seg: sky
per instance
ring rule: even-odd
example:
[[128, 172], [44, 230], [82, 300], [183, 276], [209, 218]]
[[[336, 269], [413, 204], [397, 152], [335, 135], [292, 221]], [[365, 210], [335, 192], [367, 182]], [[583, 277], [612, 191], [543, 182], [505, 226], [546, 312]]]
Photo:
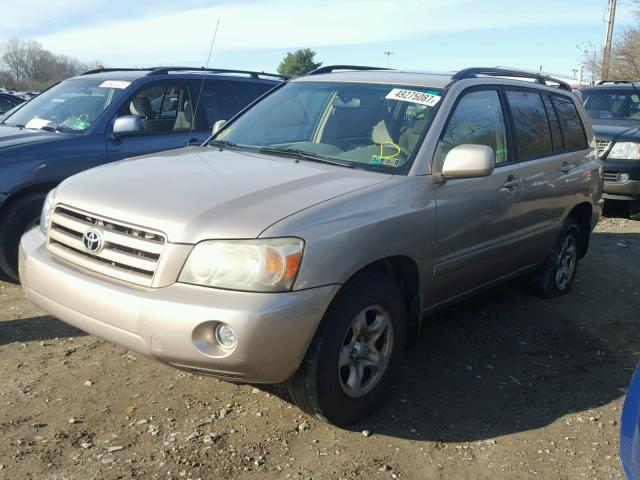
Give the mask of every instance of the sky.
[[[2, 17], [7, 20], [0, 30], [0, 44], [13, 37], [34, 38], [56, 53], [70, 55], [87, 62], [97, 60], [109, 67], [135, 67], [163, 65], [205, 66], [216, 23], [220, 22], [209, 67], [245, 69], [274, 72], [286, 53], [303, 47], [317, 51], [316, 60], [326, 64], [350, 64], [386, 66], [385, 50], [393, 52], [389, 57], [390, 67], [416, 70], [449, 71], [471, 66], [508, 66], [571, 75], [579, 64], [587, 44], [602, 47], [606, 26], [604, 19], [608, 0], [537, 0], [530, 2], [498, 0], [215, 0], [60, 0], [30, 0], [28, 9], [18, 2], [2, 1]], [[636, 21], [631, 13], [640, 7], [631, 0], [618, 0], [616, 32]]]

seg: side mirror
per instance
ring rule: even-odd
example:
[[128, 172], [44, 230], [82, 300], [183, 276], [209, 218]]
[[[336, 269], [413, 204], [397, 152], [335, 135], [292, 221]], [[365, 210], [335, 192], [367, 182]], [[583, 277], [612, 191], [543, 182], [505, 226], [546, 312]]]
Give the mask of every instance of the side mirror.
[[442, 169], [442, 176], [448, 179], [471, 178], [490, 176], [493, 171], [495, 164], [495, 158], [493, 149], [485, 145], [467, 144], [463, 144], [455, 147], [449, 151], [445, 159]]
[[113, 135], [117, 138], [144, 134], [144, 125], [141, 118], [135, 115], [127, 115], [116, 118], [113, 127]]
[[214, 123], [212, 129], [212, 135], [214, 135], [218, 133], [226, 124], [227, 122], [227, 120], [219, 120], [215, 122]]

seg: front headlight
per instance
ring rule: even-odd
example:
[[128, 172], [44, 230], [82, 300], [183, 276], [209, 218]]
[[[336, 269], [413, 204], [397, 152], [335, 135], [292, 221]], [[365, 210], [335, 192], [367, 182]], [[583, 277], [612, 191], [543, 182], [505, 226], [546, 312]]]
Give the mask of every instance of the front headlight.
[[52, 189], [47, 195], [43, 207], [41, 214], [39, 227], [43, 234], [46, 236], [48, 232], [49, 225], [55, 202], [56, 189]]
[[640, 143], [632, 142], [616, 142], [613, 146], [607, 157], [607, 158], [612, 159], [625, 159], [636, 160], [640, 159]]
[[201, 242], [194, 247], [179, 277], [180, 282], [226, 289], [259, 292], [279, 292], [291, 290], [299, 269], [304, 248], [304, 241], [298, 238], [278, 238], [273, 239], [239, 240], [215, 240]]

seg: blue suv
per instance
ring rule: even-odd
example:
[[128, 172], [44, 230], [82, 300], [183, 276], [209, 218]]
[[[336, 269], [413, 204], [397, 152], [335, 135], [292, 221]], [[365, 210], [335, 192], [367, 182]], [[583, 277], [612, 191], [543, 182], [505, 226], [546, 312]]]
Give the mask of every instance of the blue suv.
[[17, 257], [19, 239], [26, 230], [37, 224], [46, 193], [64, 179], [78, 172], [112, 161], [200, 143], [208, 138], [216, 121], [229, 119], [254, 100], [284, 80], [278, 75], [236, 70], [200, 69], [189, 67], [159, 67], [144, 69], [98, 69], [60, 82], [15, 110], [0, 123], [0, 274], [14, 280], [18, 280]]

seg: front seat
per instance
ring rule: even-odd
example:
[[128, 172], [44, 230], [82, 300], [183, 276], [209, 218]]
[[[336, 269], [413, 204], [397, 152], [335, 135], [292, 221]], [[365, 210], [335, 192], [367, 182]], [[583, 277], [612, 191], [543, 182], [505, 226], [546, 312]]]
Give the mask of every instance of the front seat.
[[407, 155], [414, 151], [419, 140], [421, 136], [425, 129], [427, 121], [426, 119], [419, 119], [414, 122], [414, 124], [406, 129], [400, 136], [398, 144], [403, 152]]
[[186, 130], [190, 129], [192, 125], [193, 115], [193, 110], [191, 104], [189, 100], [185, 100], [184, 104], [182, 109], [178, 111], [176, 119], [173, 130]]
[[155, 118], [155, 114], [151, 105], [149, 97], [144, 96], [140, 96], [132, 99], [129, 107], [131, 114], [138, 116], [144, 120]]

